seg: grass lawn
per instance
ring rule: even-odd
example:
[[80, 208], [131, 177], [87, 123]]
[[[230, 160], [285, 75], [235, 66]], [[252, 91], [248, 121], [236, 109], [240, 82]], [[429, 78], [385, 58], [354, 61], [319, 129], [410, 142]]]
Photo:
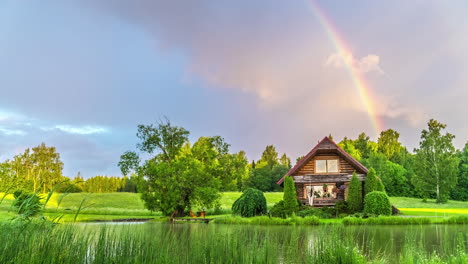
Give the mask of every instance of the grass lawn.
[[468, 214], [468, 202], [456, 201], [450, 200], [446, 203], [442, 204], [437, 204], [434, 199], [430, 199], [426, 202], [424, 202], [419, 198], [397, 197], [390, 197], [391, 203], [399, 209], [402, 213], [406, 215], [425, 216], [440, 216], [444, 217], [446, 216], [461, 215]]
[[[162, 215], [159, 213], [153, 213], [144, 208], [144, 204], [139, 195], [135, 193], [97, 193], [93, 194], [85, 193], [61, 194], [55, 193], [48, 202], [44, 211], [44, 215], [49, 218], [54, 218], [61, 215], [63, 221], [72, 221], [81, 203], [83, 202], [77, 221], [107, 220], [130, 218], [158, 218]], [[464, 215], [468, 214], [468, 202], [453, 201], [443, 204], [436, 204], [434, 200], [430, 200], [425, 203], [420, 199], [416, 198], [398, 197], [390, 197], [391, 202], [406, 215], [431, 216], [443, 216]], [[13, 199], [12, 195], [8, 195], [0, 204], [0, 221], [11, 219], [14, 215], [11, 209]], [[223, 192], [221, 199], [221, 208], [225, 210], [224, 214], [228, 213], [234, 201], [240, 197], [241, 192]], [[269, 193], [264, 193], [269, 209], [284, 197], [282, 192], [273, 192]], [[216, 216], [210, 215], [208, 217], [223, 217], [223, 215]], [[0, 192], [0, 199], [4, 196]], [[200, 209], [194, 209], [195, 212]]]

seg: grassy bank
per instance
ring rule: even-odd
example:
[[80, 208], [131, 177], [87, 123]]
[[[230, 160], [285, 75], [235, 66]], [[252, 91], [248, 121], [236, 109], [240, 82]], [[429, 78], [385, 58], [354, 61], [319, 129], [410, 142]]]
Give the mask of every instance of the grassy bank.
[[[135, 193], [94, 193], [96, 194], [82, 193], [62, 194], [54, 193], [45, 208], [44, 215], [50, 219], [62, 216], [62, 221], [73, 221], [77, 211], [80, 207], [80, 213], [77, 218], [78, 221], [109, 220], [127, 218], [138, 218], [161, 217], [160, 213], [151, 212], [144, 208], [144, 204], [139, 195]], [[468, 215], [468, 202], [450, 201], [445, 204], [436, 204], [434, 200], [430, 200], [425, 203], [416, 198], [398, 197], [390, 197], [392, 203], [406, 215], [446, 217], [460, 215]], [[212, 217], [216, 217], [222, 215], [229, 215], [231, 212], [231, 207], [235, 200], [240, 197], [241, 192], [224, 192], [220, 201], [221, 206], [220, 210], [208, 210], [207, 216]], [[7, 195], [0, 205], [0, 221], [10, 219], [14, 216], [11, 206], [13, 199], [12, 195]], [[277, 193], [265, 193], [267, 204], [269, 208], [282, 199], [283, 193], [275, 192]], [[195, 207], [194, 211], [200, 210]], [[4, 197], [1, 192], [0, 197]]]
[[326, 225], [335, 224], [342, 225], [340, 224], [349, 225], [416, 225], [439, 224], [468, 224], [468, 216], [461, 215], [463, 216], [455, 216], [442, 218], [426, 217], [410, 217], [388, 216], [383, 216], [367, 218], [347, 217], [339, 219], [321, 219], [314, 216], [304, 217], [304, 218], [295, 216], [284, 219], [275, 217], [261, 216], [246, 218], [235, 216], [228, 216], [216, 218], [213, 223], [220, 224], [232, 224], [255, 225]]

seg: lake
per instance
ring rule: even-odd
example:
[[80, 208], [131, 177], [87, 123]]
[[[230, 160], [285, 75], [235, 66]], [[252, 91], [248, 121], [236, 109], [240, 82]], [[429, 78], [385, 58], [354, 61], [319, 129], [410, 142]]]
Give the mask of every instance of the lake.
[[38, 228], [26, 227], [21, 232], [16, 229], [1, 227], [0, 238], [5, 242], [0, 259], [0, 263], [51, 263], [73, 261], [73, 263], [365, 263], [370, 260], [384, 263], [407, 263], [414, 260], [418, 263], [425, 263], [431, 260], [467, 262], [468, 226], [464, 225], [381, 226], [349, 226], [335, 225], [313, 226], [270, 226], [207, 224], [174, 224], [149, 222], [140, 224], [80, 224]]

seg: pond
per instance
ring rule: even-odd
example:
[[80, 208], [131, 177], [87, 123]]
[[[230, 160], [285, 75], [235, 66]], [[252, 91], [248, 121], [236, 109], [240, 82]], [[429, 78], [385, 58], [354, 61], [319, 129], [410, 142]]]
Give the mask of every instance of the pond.
[[[6, 233], [10, 232], [9, 241], [3, 246], [0, 263], [30, 263], [65, 262], [73, 260], [73, 263], [365, 263], [369, 261], [389, 263], [406, 263], [412, 261], [423, 263], [431, 260], [467, 262], [468, 225], [380, 226], [349, 226], [335, 225], [313, 226], [267, 226], [208, 224], [174, 224], [149, 222], [141, 224], [89, 224], [61, 225], [50, 228], [28, 228], [15, 235], [15, 230], [1, 230], [0, 237], [4, 242]], [[7, 258], [14, 261], [3, 261]], [[30, 252], [37, 252], [31, 256]]]

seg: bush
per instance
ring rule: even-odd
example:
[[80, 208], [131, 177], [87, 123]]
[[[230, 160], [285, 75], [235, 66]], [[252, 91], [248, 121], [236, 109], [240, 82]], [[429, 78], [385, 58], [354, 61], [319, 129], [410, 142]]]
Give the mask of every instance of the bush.
[[41, 211], [41, 207], [40, 198], [37, 194], [28, 192], [23, 190], [16, 190], [14, 193], [15, 202], [14, 200], [13, 206], [17, 209], [18, 217], [24, 219], [28, 220], [32, 217], [36, 216], [37, 214], [38, 216]]
[[310, 207], [304, 210], [299, 211], [296, 215], [302, 217], [315, 216], [319, 218], [326, 219], [337, 217], [338, 217], [340, 211], [336, 208], [330, 207], [325, 207], [327, 206], [320, 208], [310, 208]]
[[298, 203], [296, 196], [296, 191], [295, 187], [294, 182], [291, 176], [287, 176], [285, 179], [284, 184], [284, 194], [283, 198], [284, 202], [284, 209], [287, 215], [288, 216], [289, 216], [298, 211], [299, 208]]
[[278, 217], [285, 218], [287, 217], [289, 212], [288, 211], [285, 206], [285, 204], [284, 200], [281, 200], [272, 207], [270, 211], [270, 215], [274, 217]]
[[348, 215], [349, 211], [348, 205], [346, 201], [340, 201], [335, 204], [335, 207], [338, 212], [338, 213], [343, 214], [343, 213]]
[[250, 217], [265, 214], [267, 211], [267, 207], [266, 198], [260, 190], [249, 188], [233, 203], [232, 210], [233, 214], [237, 214], [243, 217]]
[[64, 183], [57, 188], [56, 191], [56, 192], [61, 193], [79, 193], [83, 191], [79, 186], [70, 182], [66, 182], [68, 183]]
[[351, 212], [358, 212], [362, 211], [363, 204], [362, 201], [362, 185], [361, 181], [360, 181], [357, 176], [355, 171], [350, 182], [347, 200], [348, 204], [348, 207]]
[[365, 196], [365, 200], [364, 204], [365, 204], [364, 212], [368, 214], [383, 215], [391, 215], [392, 213], [392, 207], [390, 203], [388, 195], [386, 193], [378, 191], [373, 191]]

